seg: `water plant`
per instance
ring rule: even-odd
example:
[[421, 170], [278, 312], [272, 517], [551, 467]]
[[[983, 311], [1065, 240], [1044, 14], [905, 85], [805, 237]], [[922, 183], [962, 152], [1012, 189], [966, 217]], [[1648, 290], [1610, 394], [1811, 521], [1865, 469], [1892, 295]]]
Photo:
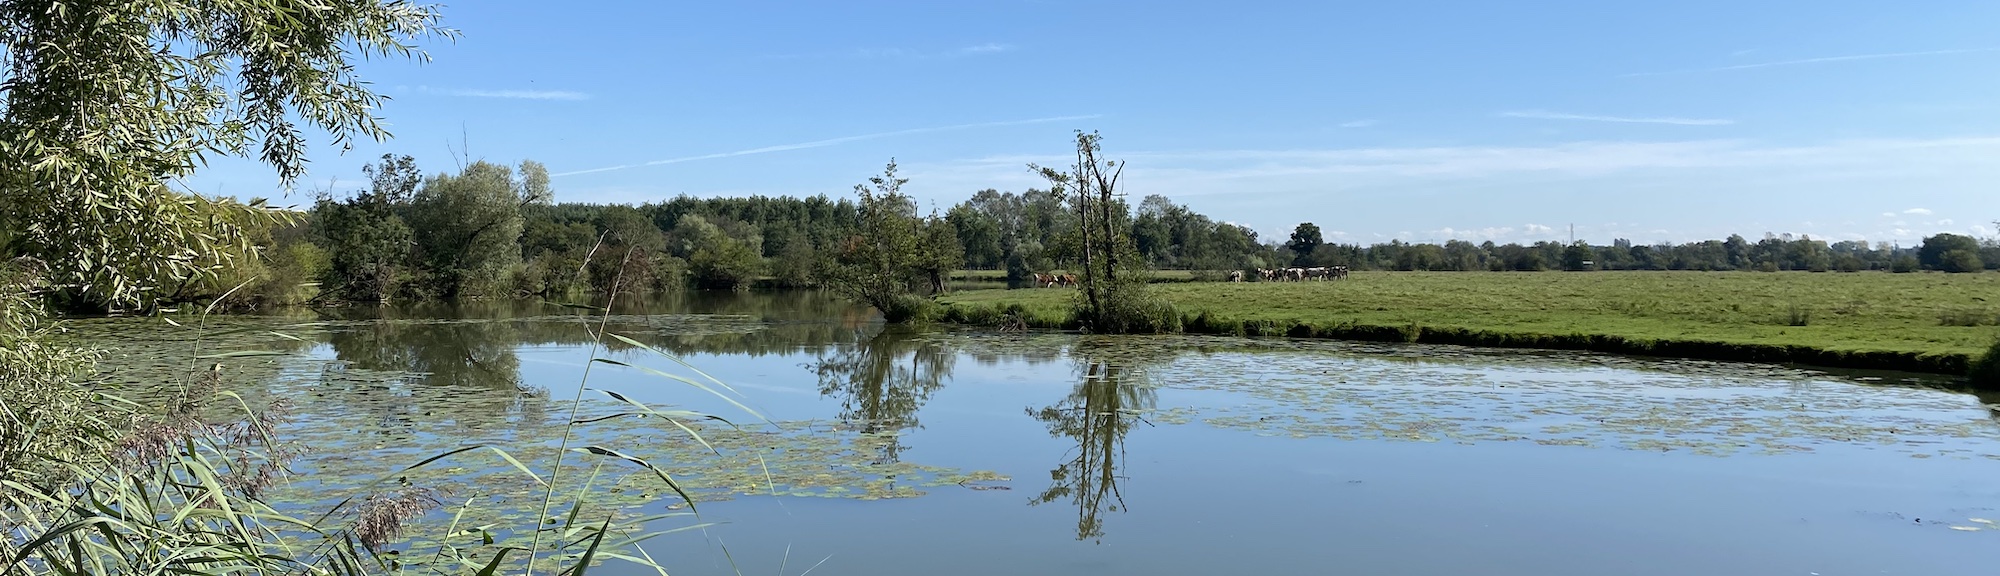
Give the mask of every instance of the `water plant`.
[[[29, 411], [12, 397], [0, 397], [0, 412], [9, 416], [9, 470], [42, 471], [38, 476], [17, 475], [0, 481], [0, 559], [10, 574], [186, 573], [280, 573], [347, 574], [396, 573], [416, 570], [541, 573], [579, 573], [597, 563], [614, 558], [665, 571], [635, 545], [662, 534], [708, 526], [703, 522], [649, 533], [642, 531], [650, 521], [697, 514], [695, 498], [666, 470], [623, 449], [599, 444], [582, 445], [574, 433], [581, 424], [616, 418], [644, 418], [714, 451], [693, 423], [698, 420], [736, 426], [723, 417], [687, 411], [658, 409], [607, 390], [625, 409], [586, 417], [579, 412], [591, 368], [601, 364], [632, 368], [715, 395], [755, 416], [726, 385], [681, 362], [697, 379], [598, 356], [605, 341], [617, 341], [679, 363], [673, 356], [626, 336], [606, 333], [610, 308], [599, 308], [591, 354], [557, 438], [533, 438], [520, 447], [478, 443], [435, 454], [374, 478], [315, 516], [269, 496], [290, 480], [290, 465], [302, 447], [279, 438], [289, 402], [282, 397], [258, 407], [237, 392], [221, 389], [222, 373], [233, 364], [286, 353], [260, 350], [205, 352], [201, 336], [218, 301], [202, 311], [186, 369], [165, 401], [152, 405], [100, 393], [89, 394], [86, 408], [60, 415]], [[448, 508], [444, 498], [458, 496], [414, 481], [424, 470], [479, 453], [496, 457], [539, 489], [537, 513], [516, 524], [460, 524], [486, 503], [475, 497]], [[684, 504], [687, 511], [635, 518], [599, 501], [600, 482], [616, 466], [639, 470]], [[424, 548], [403, 541], [408, 523], [442, 508], [452, 515], [449, 525], [425, 527]], [[540, 469], [516, 454], [541, 442], [555, 443], [554, 463]], [[43, 379], [68, 377], [72, 372], [44, 371]], [[64, 444], [84, 447], [63, 452], [46, 448]]]

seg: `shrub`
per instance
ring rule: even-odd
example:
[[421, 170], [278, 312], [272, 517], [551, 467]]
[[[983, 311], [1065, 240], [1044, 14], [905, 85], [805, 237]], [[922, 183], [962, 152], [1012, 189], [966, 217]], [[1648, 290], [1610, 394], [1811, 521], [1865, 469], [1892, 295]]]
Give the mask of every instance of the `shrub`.
[[1152, 294], [1149, 290], [1144, 279], [1127, 276], [1117, 282], [1109, 283], [1100, 296], [1100, 309], [1093, 315], [1085, 296], [1080, 290], [1073, 304], [1073, 315], [1085, 323], [1089, 330], [1096, 333], [1119, 334], [1153, 334], [1182, 332], [1183, 326], [1181, 316], [1172, 304]]
[[1787, 325], [1790, 326], [1800, 327], [1809, 325], [1811, 320], [1811, 312], [1809, 308], [1802, 307], [1796, 304], [1789, 305], [1787, 313]]
[[1951, 273], [1965, 273], [1982, 271], [1984, 267], [1976, 252], [1962, 249], [1946, 251], [1940, 258], [1939, 269]]
[[1908, 273], [1915, 272], [1920, 268], [1918, 260], [1914, 256], [1904, 255], [1895, 258], [1891, 263], [1890, 269], [1892, 273]]
[[1938, 314], [1940, 326], [1963, 326], [1967, 327], [1987, 325], [2000, 325], [2000, 315], [1992, 311], [1983, 309], [1962, 308], [1942, 311]]
[[96, 355], [88, 351], [53, 347], [29, 340], [19, 340], [0, 347], [0, 424], [0, 478], [0, 482], [27, 481], [48, 475], [50, 463], [69, 461], [102, 448], [99, 422], [82, 417], [98, 413], [90, 407], [92, 392], [78, 383], [93, 370]]
[[704, 289], [717, 289], [736, 290], [747, 288], [761, 271], [762, 261], [756, 251], [743, 243], [727, 238], [720, 238], [713, 245], [702, 247], [694, 251], [688, 260], [689, 269], [696, 284]]
[[895, 323], [930, 320], [938, 316], [935, 303], [924, 297], [906, 293], [893, 296], [876, 305], [883, 315], [886, 322]]

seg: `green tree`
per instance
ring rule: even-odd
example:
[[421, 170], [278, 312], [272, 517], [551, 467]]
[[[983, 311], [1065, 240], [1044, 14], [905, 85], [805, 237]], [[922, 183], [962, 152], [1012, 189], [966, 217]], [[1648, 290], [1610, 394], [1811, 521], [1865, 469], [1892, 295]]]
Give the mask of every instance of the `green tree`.
[[596, 226], [602, 246], [587, 256], [589, 283], [599, 293], [638, 293], [676, 286], [680, 280], [669, 268], [660, 266], [662, 259], [670, 257], [664, 250], [666, 246], [666, 237], [641, 211], [629, 206], [616, 205], [607, 207], [598, 214]]
[[1985, 268], [1976, 251], [1961, 249], [1955, 249], [1946, 252], [1940, 256], [1938, 269], [1951, 273], [1958, 273], [1979, 272]]
[[382, 100], [351, 70], [357, 53], [425, 57], [412, 46], [417, 37], [455, 33], [438, 27], [434, 6], [356, 0], [315, 2], [310, 7], [236, 1], [202, 2], [162, 0], [154, 2], [0, 2], [0, 44], [6, 51], [4, 110], [0, 114], [0, 213], [0, 257], [29, 256], [45, 262], [51, 287], [68, 287], [100, 305], [149, 305], [163, 296], [160, 287], [212, 272], [203, 260], [228, 243], [247, 249], [226, 213], [285, 220], [292, 216], [263, 206], [214, 201], [174, 189], [172, 183], [193, 173], [207, 155], [254, 156], [274, 167], [286, 185], [304, 173], [306, 144], [296, 123], [302, 121], [329, 133], [337, 145], [359, 137], [381, 139], [388, 135], [374, 115]]
[[1293, 252], [1295, 261], [1305, 261], [1323, 242], [1321, 229], [1313, 223], [1306, 222], [1298, 225], [1291, 235], [1285, 247]]
[[919, 231], [923, 236], [917, 247], [916, 266], [927, 283], [930, 294], [940, 294], [947, 291], [947, 279], [952, 272], [965, 266], [965, 251], [959, 241], [956, 227], [945, 218], [940, 218], [934, 214], [925, 220]]
[[1594, 265], [1595, 253], [1589, 245], [1582, 241], [1577, 241], [1563, 250], [1563, 266], [1565, 270], [1575, 271], [1588, 270]]
[[1033, 164], [1028, 166], [1051, 184], [1050, 195], [1067, 203], [1066, 209], [1077, 218], [1074, 233], [1058, 236], [1082, 264], [1078, 280], [1078, 296], [1073, 307], [1074, 317], [1091, 331], [1102, 333], [1148, 333], [1177, 332], [1181, 329], [1178, 313], [1171, 304], [1152, 295], [1147, 284], [1145, 261], [1136, 251], [1131, 238], [1131, 216], [1119, 190], [1124, 162], [1103, 159], [1100, 134], [1075, 132], [1075, 162], [1066, 172]]
[[955, 206], [946, 214], [945, 219], [954, 227], [957, 241], [963, 249], [965, 264], [972, 268], [990, 269], [1000, 266], [1005, 258], [1001, 242], [1002, 236], [999, 224], [994, 218], [973, 208], [969, 201]]
[[1976, 255], [1979, 249], [1978, 241], [1974, 237], [1946, 233], [1942, 233], [1924, 239], [1916, 258], [1925, 269], [1945, 270], [1954, 263], [1947, 263], [1947, 254], [1954, 251], [1964, 251]]
[[521, 259], [519, 240], [523, 229], [522, 206], [547, 200], [546, 174], [537, 163], [523, 162], [521, 178], [517, 180], [514, 171], [503, 165], [480, 161], [465, 167], [459, 174], [439, 174], [426, 179], [411, 202], [408, 220], [415, 234], [416, 261], [426, 276], [418, 289], [429, 295], [446, 298], [493, 296], [501, 290], [506, 275]]
[[916, 204], [899, 189], [908, 180], [897, 176], [893, 158], [880, 175], [869, 178], [868, 184], [857, 184], [854, 189], [859, 199], [861, 221], [858, 229], [840, 245], [824, 266], [820, 275], [827, 286], [853, 300], [877, 308], [890, 323], [916, 319], [926, 305], [912, 287], [921, 276], [925, 225], [916, 216]]
[[747, 288], [762, 272], [762, 260], [758, 249], [745, 239], [734, 237], [705, 217], [697, 215], [682, 216], [670, 235], [680, 244], [682, 253], [687, 255], [689, 272], [698, 288], [736, 290]]
[[1920, 269], [1921, 264], [1918, 258], [1907, 254], [1903, 254], [1894, 258], [1891, 263], [1890, 270], [1894, 273], [1906, 273], [1915, 272]]
[[404, 281], [412, 251], [413, 233], [399, 213], [406, 211], [423, 179], [412, 157], [385, 154], [378, 163], [363, 168], [371, 183], [371, 188], [344, 200], [335, 200], [326, 192], [320, 195], [311, 213], [311, 220], [329, 254], [329, 265], [319, 276], [323, 294], [344, 300], [385, 301]]

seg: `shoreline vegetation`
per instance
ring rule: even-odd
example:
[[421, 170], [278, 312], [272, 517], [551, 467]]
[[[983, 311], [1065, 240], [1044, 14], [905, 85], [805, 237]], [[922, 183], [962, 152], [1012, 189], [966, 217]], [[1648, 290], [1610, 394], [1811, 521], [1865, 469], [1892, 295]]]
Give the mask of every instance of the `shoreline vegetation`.
[[[1154, 292], [1179, 310], [1178, 332], [1590, 351], [1691, 359], [1799, 364], [1829, 367], [1967, 375], [2000, 333], [2000, 302], [1985, 301], [2000, 292], [2000, 275], [1842, 274], [1711, 272], [1610, 272], [1561, 274], [1369, 272], [1342, 281], [1254, 282], [1157, 283]], [[1059, 289], [969, 289], [940, 297], [939, 320], [947, 323], [1021, 328], [1080, 329], [1070, 312], [1074, 291]], [[1994, 382], [1975, 379], [1974, 386], [1992, 390]]]

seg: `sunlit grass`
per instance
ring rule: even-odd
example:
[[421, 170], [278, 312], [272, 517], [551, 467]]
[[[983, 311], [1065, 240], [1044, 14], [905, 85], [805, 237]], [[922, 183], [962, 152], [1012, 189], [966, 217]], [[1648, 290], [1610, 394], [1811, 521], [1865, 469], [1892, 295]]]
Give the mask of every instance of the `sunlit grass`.
[[[1180, 283], [1155, 286], [1155, 291], [1190, 317], [1206, 314], [1223, 322], [1277, 325], [1419, 327], [1424, 330], [1455, 329], [1519, 335], [1600, 335], [1647, 341], [1685, 341], [1774, 346], [1796, 346], [1836, 352], [1881, 352], [1970, 356], [1992, 345], [2000, 330], [1992, 326], [1967, 326], [1958, 318], [2000, 313], [2000, 274], [1777, 273], [1701, 272], [1492, 273], [1358, 272], [1345, 281], [1289, 283]], [[1054, 289], [964, 291], [944, 297], [945, 302], [964, 308], [1020, 304], [1033, 318], [1060, 318], [1071, 291]]]

